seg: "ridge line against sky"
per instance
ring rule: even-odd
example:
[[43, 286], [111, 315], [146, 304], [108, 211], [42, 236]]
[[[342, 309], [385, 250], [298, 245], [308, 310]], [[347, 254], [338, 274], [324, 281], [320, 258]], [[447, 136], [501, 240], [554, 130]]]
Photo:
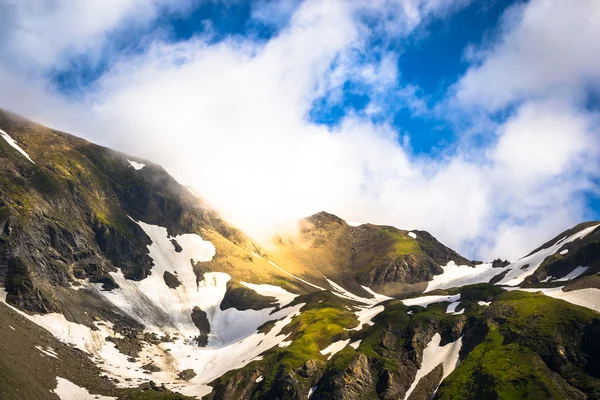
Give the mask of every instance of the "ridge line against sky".
[[194, 187], [231, 222], [259, 239], [291, 226], [294, 220], [325, 209], [348, 219], [430, 231], [445, 244], [474, 259], [518, 258], [556, 233], [584, 220], [598, 219], [600, 58], [600, 2], [592, 0], [471, 1], [467, 0], [320, 1], [162, 0], [57, 0], [51, 2], [0, 0], [0, 107], [104, 145], [160, 163], [181, 182]]

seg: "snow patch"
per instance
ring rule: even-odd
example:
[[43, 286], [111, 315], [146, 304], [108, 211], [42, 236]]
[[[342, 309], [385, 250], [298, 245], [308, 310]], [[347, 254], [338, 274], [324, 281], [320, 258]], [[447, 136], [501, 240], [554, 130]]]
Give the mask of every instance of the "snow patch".
[[262, 375], [258, 377], [255, 381], [257, 383], [259, 383], [263, 381], [264, 379]]
[[566, 244], [585, 237], [600, 225], [599, 224], [584, 229], [568, 237], [566, 237], [556, 242], [555, 244], [540, 250], [513, 263], [508, 266], [509, 271], [503, 279], [497, 284], [512, 286], [520, 285], [528, 276], [532, 275], [547, 257], [555, 253]]
[[413, 298], [401, 300], [404, 305], [409, 306], [417, 305], [419, 306], [426, 307], [430, 304], [441, 302], [456, 302], [460, 300], [460, 294], [455, 295], [436, 295], [424, 296]]
[[0, 130], [0, 135], [9, 145], [15, 149], [31, 162], [35, 165], [35, 163], [30, 157], [16, 142], [12, 137], [2, 130]]
[[9, 329], [10, 327], [11, 329], [16, 331], [16, 330], [13, 326], [9, 325]]
[[[456, 301], [449, 304], [446, 311], [447, 314], [461, 314], [456, 312], [456, 309], [461, 302], [460, 301]], [[463, 310], [460, 311], [464, 311], [464, 308]]]
[[574, 279], [578, 277], [587, 271], [589, 267], [578, 266], [577, 268], [576, 268], [567, 275], [561, 278], [557, 279], [555, 280], [559, 282], [562, 281], [568, 281]]
[[454, 342], [446, 344], [445, 346], [440, 346], [441, 338], [440, 334], [436, 333], [423, 351], [421, 366], [418, 371], [412, 384], [406, 393], [403, 399], [407, 399], [416, 387], [421, 379], [441, 364], [443, 365], [443, 376], [438, 385], [455, 369], [459, 359], [459, 353], [462, 346], [462, 337]]
[[393, 299], [393, 297], [390, 297], [385, 295], [379, 294], [375, 292], [370, 288], [366, 286], [360, 286], [366, 291], [372, 295], [373, 295], [374, 299], [377, 302], [374, 304], [377, 304], [381, 302]]
[[327, 360], [331, 359], [336, 353], [340, 351], [349, 344], [350, 340], [351, 339], [347, 339], [345, 340], [341, 340], [333, 343], [324, 349], [319, 352], [323, 355], [325, 355], [329, 354]]
[[243, 282], [239, 282], [243, 285], [254, 291], [260, 295], [267, 297], [275, 297], [281, 307], [282, 307], [292, 302], [299, 295], [288, 292], [280, 287], [267, 284], [254, 284]]
[[559, 255], [560, 253], [560, 255], [564, 255], [568, 253], [570, 251], [567, 249], [563, 249], [565, 250], [560, 251]]
[[413, 232], [408, 232], [408, 236], [409, 236], [414, 239], [417, 239], [417, 235]]
[[[213, 333], [213, 326], [225, 321], [216, 321], [219, 306], [226, 292], [226, 285], [230, 278], [228, 274], [217, 272], [204, 274], [204, 280], [198, 283], [190, 261], [199, 262], [210, 261], [215, 253], [215, 247], [211, 243], [194, 234], [185, 234], [170, 238], [166, 228], [141, 222], [136, 222], [153, 241], [147, 248], [154, 264], [148, 277], [140, 281], [126, 280], [121, 270], [110, 273], [120, 288], [109, 291], [102, 290], [102, 284], [91, 284], [91, 288], [133, 318], [142, 324], [150, 331], [158, 333], [180, 333], [190, 339], [200, 334], [191, 317], [192, 310], [197, 306], [206, 313]], [[182, 284], [174, 289], [168, 288], [163, 277], [165, 271], [175, 275]], [[227, 337], [209, 336], [209, 341], [221, 342], [242, 338], [234, 334], [235, 329], [227, 332]], [[177, 252], [171, 241], [173, 238], [182, 248], [181, 252]]]
[[348, 291], [333, 281], [325, 277], [326, 280], [332, 288], [332, 293], [337, 296], [345, 299], [365, 304], [374, 305], [393, 298], [387, 296], [375, 293], [373, 290], [365, 286], [361, 286], [364, 290], [373, 295], [373, 298], [367, 298], [356, 295]]
[[372, 320], [375, 316], [384, 311], [385, 307], [381, 305], [371, 307], [359, 308], [359, 311], [355, 312], [355, 314], [359, 321], [359, 323], [357, 327], [350, 329], [346, 330], [353, 331], [358, 331], [362, 329], [365, 324], [370, 326], [374, 324]]
[[56, 359], [60, 359], [57, 356], [56, 352], [50, 347], [46, 347], [48, 348], [45, 350], [40, 346], [34, 346], [35, 348], [44, 354], [50, 357], [52, 357]]
[[492, 302], [478, 301], [478, 305], [483, 306], [489, 306], [491, 303]]
[[[102, 290], [101, 285], [86, 283], [86, 287], [105, 297], [115, 306], [145, 325], [147, 331], [161, 336], [168, 332], [175, 340], [158, 344], [144, 343], [138, 362], [129, 362], [106, 337], [115, 335], [110, 322], [94, 322], [98, 330], [92, 330], [85, 326], [67, 321], [62, 314], [28, 315], [15, 309], [19, 313], [47, 330], [60, 340], [88, 353], [97, 364], [112, 377], [120, 381], [119, 386], [135, 387], [148, 380], [164, 383], [171, 389], [190, 396], [203, 396], [211, 392], [210, 382], [231, 370], [241, 368], [252, 361], [261, 359], [261, 354], [283, 342], [287, 337], [280, 332], [300, 311], [304, 303], [281, 309], [275, 312], [275, 308], [242, 311], [232, 308], [221, 312], [220, 304], [225, 294], [230, 275], [217, 272], [204, 274], [204, 280], [197, 283], [190, 259], [201, 262], [211, 260], [215, 252], [214, 246], [197, 235], [180, 235], [175, 238], [182, 248], [182, 252], [176, 253], [165, 228], [138, 222], [140, 226], [153, 241], [148, 250], [154, 262], [150, 276], [139, 282], [126, 280], [121, 271], [111, 274], [120, 287], [111, 291]], [[209, 344], [205, 347], [199, 347], [193, 339], [200, 333], [190, 317], [194, 306], [200, 307], [207, 315], [210, 325]], [[273, 294], [282, 305], [297, 296], [271, 285], [254, 285], [253, 290]], [[168, 288], [162, 276], [166, 270], [176, 275], [182, 284], [174, 289]], [[198, 374], [192, 380], [182, 383], [177, 374], [186, 369], [192, 369]], [[269, 333], [258, 333], [256, 328], [270, 320], [277, 320]], [[148, 374], [140, 367], [150, 361], [162, 370]], [[5, 300], [6, 294], [3, 290], [0, 296]]]
[[146, 166], [145, 164], [132, 161], [128, 159], [129, 164], [136, 170], [140, 170]]
[[432, 280], [428, 282], [428, 286], [424, 292], [425, 293], [438, 289], [445, 289], [479, 283], [487, 283], [495, 276], [502, 272], [502, 269], [498, 268], [493, 268], [491, 263], [482, 263], [473, 267], [465, 265], [456, 265], [454, 261], [449, 261], [446, 266], [441, 266], [443, 273], [439, 275], [435, 275]]
[[118, 397], [103, 396], [95, 394], [90, 394], [88, 390], [84, 388], [78, 386], [74, 384], [66, 379], [57, 376], [57, 386], [52, 392], [58, 396], [62, 400], [116, 400]]
[[535, 293], [540, 292], [548, 296], [566, 301], [572, 304], [588, 308], [597, 312], [600, 312], [600, 290], [595, 288], [589, 288], [565, 292], [562, 287], [556, 287], [554, 288], [504, 288], [508, 290], [518, 290]]
[[[557, 241], [555, 244], [523, 258], [503, 268], [493, 268], [491, 263], [484, 263], [471, 267], [463, 265], [457, 265], [451, 260], [446, 266], [442, 266], [443, 273], [439, 275], [435, 275], [426, 288], [425, 292], [429, 292], [437, 289], [444, 289], [472, 284], [489, 282], [494, 277], [506, 271], [504, 278], [498, 283], [499, 285], [516, 286], [523, 282], [525, 278], [533, 274], [545, 259], [549, 256], [555, 253], [566, 244], [582, 238], [597, 228], [599, 224], [584, 229], [570, 236]], [[566, 254], [564, 249], [560, 254]]]
[[358, 340], [356, 341], [355, 341], [349, 344], [349, 346], [355, 349], [356, 350], [359, 346], [362, 341], [363, 340]]
[[310, 388], [308, 394], [308, 399], [310, 399], [317, 390], [318, 388], [318, 386], [314, 386]]

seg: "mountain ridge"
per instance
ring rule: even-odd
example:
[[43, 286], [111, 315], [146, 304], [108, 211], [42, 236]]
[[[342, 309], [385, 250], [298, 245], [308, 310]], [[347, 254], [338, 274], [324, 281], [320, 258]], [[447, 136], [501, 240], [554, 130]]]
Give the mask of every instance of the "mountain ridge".
[[[301, 219], [297, 235], [281, 234], [270, 243], [259, 244], [228, 223], [198, 197], [154, 163], [120, 153], [34, 123], [0, 110], [0, 251], [2, 333], [9, 341], [0, 347], [0, 388], [0, 395], [7, 398], [38, 398], [42, 392], [63, 400], [82, 390], [112, 398], [180, 398], [184, 395], [217, 399], [246, 398], [376, 399], [475, 398], [600, 398], [600, 350], [593, 340], [600, 331], [600, 226], [592, 220], [567, 230], [513, 263], [482, 263], [466, 259], [424, 231], [369, 224], [355, 226], [326, 211]], [[514, 364], [527, 381], [505, 369]], [[35, 371], [41, 379], [31, 379], [18, 372]], [[43, 330], [40, 341], [26, 332]], [[86, 366], [80, 374], [73, 365]]]

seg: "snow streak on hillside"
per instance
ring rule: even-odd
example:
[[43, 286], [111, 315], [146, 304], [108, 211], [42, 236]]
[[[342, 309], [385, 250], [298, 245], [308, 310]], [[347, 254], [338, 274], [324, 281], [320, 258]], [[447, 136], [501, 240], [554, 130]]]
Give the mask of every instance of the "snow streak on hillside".
[[[546, 258], [556, 253], [566, 244], [585, 237], [600, 225], [598, 224], [584, 229], [570, 236], [564, 238], [551, 245], [525, 257], [503, 268], [493, 268], [491, 263], [482, 263], [473, 267], [465, 265], [457, 265], [451, 260], [446, 266], [442, 266], [443, 273], [439, 275], [435, 275], [426, 288], [425, 292], [429, 292], [437, 289], [445, 289], [479, 283], [488, 283], [493, 278], [502, 274], [506, 274], [498, 283], [499, 285], [516, 286], [520, 284], [528, 277], [532, 275], [536, 271]], [[586, 271], [581, 269], [569, 275], [567, 279], [572, 279]], [[563, 251], [562, 254], [568, 254]]]
[[576, 240], [583, 238], [599, 226], [600, 224], [588, 227], [568, 237], [563, 238], [547, 248], [542, 249], [528, 256], [524, 257], [508, 266], [509, 271], [503, 279], [498, 283], [502, 285], [515, 286], [521, 284], [528, 276], [532, 275], [547, 257], [559, 251], [561, 247]]
[[437, 332], [430, 341], [424, 350], [420, 367], [411, 386], [405, 394], [404, 399], [408, 399], [410, 395], [416, 387], [420, 380], [432, 371], [439, 365], [443, 364], [443, 375], [438, 385], [456, 368], [459, 360], [459, 353], [462, 346], [462, 337], [456, 341], [440, 347], [441, 337]]
[[12, 137], [2, 130], [0, 130], [0, 135], [9, 145], [15, 149], [31, 162], [35, 165], [35, 163], [30, 157], [16, 142]]

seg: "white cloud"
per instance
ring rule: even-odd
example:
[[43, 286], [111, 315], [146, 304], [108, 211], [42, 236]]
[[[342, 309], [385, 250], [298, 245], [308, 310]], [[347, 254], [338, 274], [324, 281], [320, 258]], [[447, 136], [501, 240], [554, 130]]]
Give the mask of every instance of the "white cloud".
[[0, 43], [2, 47], [1, 56], [14, 58], [20, 68], [27, 67], [53, 67], [62, 66], [68, 59], [69, 55], [86, 53], [90, 55], [99, 51], [110, 33], [116, 29], [127, 30], [146, 23], [157, 17], [159, 12], [185, 9], [191, 5], [192, 0], [64, 0], [46, 2], [34, 0], [0, 0]]
[[[475, 257], [515, 258], [583, 217], [579, 191], [590, 188], [590, 179], [597, 175], [597, 116], [560, 97], [555, 90], [551, 99], [530, 99], [516, 106], [514, 114], [494, 131], [498, 140], [484, 149], [464, 145], [436, 159], [414, 156], [398, 137], [398, 132], [385, 123], [374, 123], [365, 115], [350, 114], [335, 128], [314, 124], [306, 118], [314, 101], [324, 95], [333, 96], [347, 79], [358, 80], [376, 93], [397, 92], [398, 71], [393, 53], [377, 59], [363, 59], [372, 31], [404, 36], [431, 17], [449, 12], [466, 2], [400, 0], [393, 9], [388, 2], [364, 3], [337, 1], [303, 1], [282, 31], [265, 43], [235, 37], [214, 44], [199, 37], [178, 44], [155, 40], [143, 55], [121, 59], [75, 102], [48, 91], [43, 79], [10, 78], [0, 67], [0, 84], [14, 82], [10, 89], [0, 92], [0, 102], [9, 108], [54, 126], [164, 165], [180, 181], [194, 186], [230, 220], [251, 234], [260, 235], [294, 219], [325, 209], [348, 219], [393, 225], [408, 229], [427, 229], [448, 245]], [[478, 57], [483, 63], [470, 71], [456, 87], [472, 87], [477, 70], [503, 57], [501, 44]], [[427, 107], [414, 86], [399, 91], [413, 111], [427, 112]], [[489, 68], [483, 84], [496, 91], [496, 79], [506, 78], [502, 69]], [[522, 27], [516, 22], [505, 30], [503, 44]], [[364, 25], [365, 14], [380, 16], [378, 26]], [[464, 107], [474, 105], [466, 98], [486, 98], [475, 93], [462, 98]], [[514, 66], [513, 76], [528, 69], [520, 64]], [[378, 105], [375, 101], [370, 110], [376, 114]]]
[[597, 155], [599, 148], [598, 138], [592, 134], [595, 121], [589, 113], [571, 108], [569, 104], [545, 101], [546, 102], [529, 102], [522, 106], [514, 117], [510, 118], [501, 128], [498, 144], [492, 155], [492, 159], [506, 168], [505, 174], [510, 178], [512, 186], [521, 181], [527, 184], [551, 178], [560, 174], [571, 173], [575, 170], [580, 169], [585, 171]]
[[471, 68], [456, 86], [458, 100], [465, 106], [477, 105], [490, 110], [498, 110], [514, 102], [534, 97], [539, 98], [550, 96], [566, 97], [579, 95], [581, 90], [590, 84], [596, 85], [600, 83], [600, 16], [600, 2], [593, 0], [533, 0], [509, 11], [505, 17], [504, 28], [497, 42], [490, 47], [482, 49], [474, 58], [482, 59], [482, 63]]

